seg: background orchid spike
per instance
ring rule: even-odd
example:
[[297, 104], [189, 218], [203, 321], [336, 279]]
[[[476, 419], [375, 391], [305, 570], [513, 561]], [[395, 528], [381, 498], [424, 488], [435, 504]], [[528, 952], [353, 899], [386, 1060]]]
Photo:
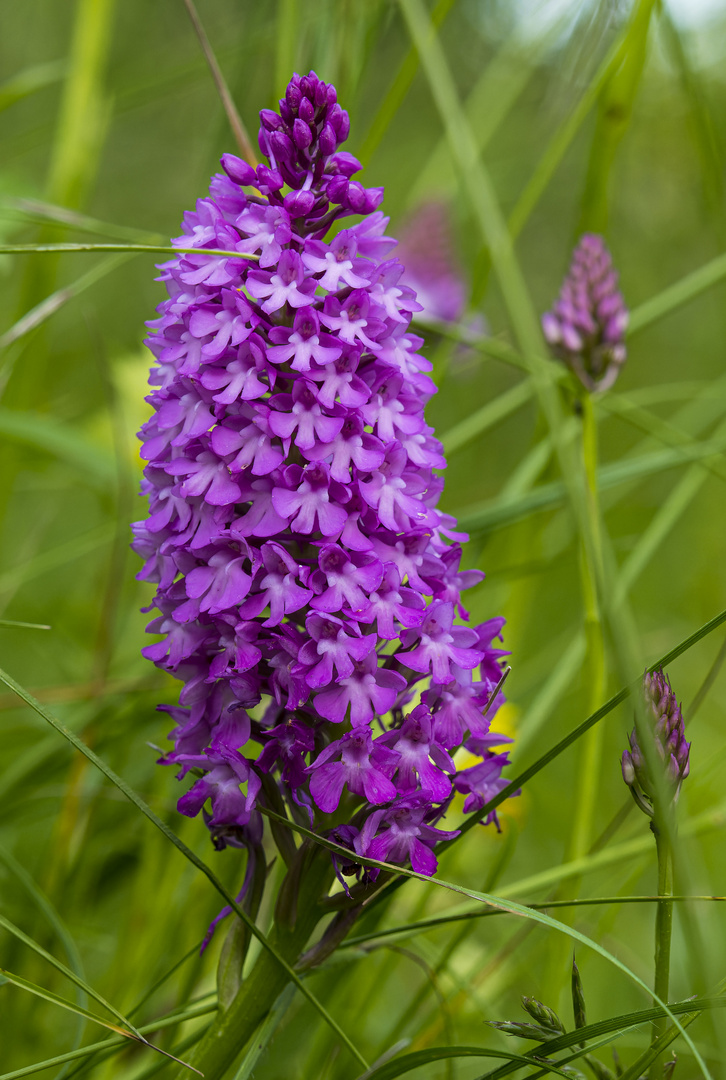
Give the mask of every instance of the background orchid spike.
[[[420, 306], [392, 252], [378, 188], [368, 189], [352, 178], [362, 166], [340, 148], [350, 126], [333, 87], [311, 75], [292, 78], [278, 112], [262, 111], [259, 144], [269, 163], [253, 168], [227, 153], [206, 197], [185, 218], [179, 246], [198, 248], [160, 267], [169, 293], [150, 328], [152, 416], [140, 433], [150, 514], [135, 526], [135, 549], [147, 562], [140, 576], [157, 584], [151, 632], [163, 635], [143, 653], [183, 683], [179, 706], [161, 706], [174, 718], [173, 750], [161, 760], [195, 779], [178, 806], [188, 816], [203, 811], [216, 846], [260, 847], [260, 807], [285, 799], [293, 816], [351, 848], [351, 864], [335, 864], [341, 876], [356, 874], [355, 855], [405, 863], [428, 875], [436, 870], [435, 843], [456, 834], [437, 827], [457, 791], [464, 795], [463, 812], [477, 811], [502, 788], [507, 755], [493, 749], [510, 740], [489, 730], [501, 701], [500, 618], [470, 627], [460, 592], [482, 580], [483, 573], [460, 569], [462, 534], [453, 531], [454, 521], [436, 508], [446, 461], [422, 410], [435, 389], [409, 321]], [[352, 213], [363, 217], [325, 240], [330, 224]], [[259, 256], [258, 261], [207, 254], [205, 248]], [[452, 757], [463, 746], [465, 767]]]
[[[690, 744], [685, 741], [684, 724], [681, 708], [671, 687], [668, 677], [660, 670], [644, 675], [643, 686], [646, 709], [646, 718], [650, 722], [654, 745], [658, 758], [663, 763], [663, 779], [671, 796], [671, 802], [676, 802], [683, 780], [688, 776]], [[622, 758], [623, 776], [640, 808], [652, 818], [654, 799], [657, 795], [657, 786], [654, 782], [644, 752], [639, 744], [635, 727], [630, 735], [630, 750], [624, 752]]]
[[612, 386], [626, 358], [624, 335], [628, 321], [628, 312], [622, 295], [617, 286], [618, 276], [613, 267], [611, 256], [602, 236], [587, 233], [583, 235], [574, 251], [570, 267], [559, 296], [552, 309], [542, 317], [543, 332], [554, 356], [566, 363], [586, 389], [590, 392], [603, 391]]

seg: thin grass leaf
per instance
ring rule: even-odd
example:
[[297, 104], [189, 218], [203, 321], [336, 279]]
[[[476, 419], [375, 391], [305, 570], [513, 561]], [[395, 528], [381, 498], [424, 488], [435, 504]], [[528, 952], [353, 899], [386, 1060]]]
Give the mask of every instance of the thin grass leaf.
[[627, 33], [622, 33], [612, 45], [579, 102], [552, 138], [512, 211], [509, 217], [509, 230], [513, 240], [518, 237], [586, 118], [596, 103], [602, 88], [623, 60], [627, 47]]
[[[416, 48], [410, 47], [392, 83], [372, 120], [359, 150], [359, 155], [365, 163], [370, 160], [401, 106], [415, 78], [419, 64], [419, 57]], [[443, 22], [456, 0], [438, 0], [431, 13], [431, 21], [437, 29]]]
[[[671, 1027], [660, 1034], [654, 1041], [621, 1075], [617, 1080], [637, 1080], [661, 1054], [681, 1034], [677, 1028]], [[684, 1028], [698, 1019], [698, 1014], [685, 1018], [683, 1024]]]
[[[411, 936], [457, 922], [463, 922], [507, 913], [498, 909], [489, 909], [484, 911], [478, 910], [442, 915], [423, 920], [347, 938], [341, 944], [338, 948], [358, 948], [362, 945], [395, 936]], [[534, 910], [543, 910], [629, 904], [658, 903], [662, 898], [658, 895], [641, 895], [637, 896], [616, 896], [552, 900], [541, 902], [521, 901], [525, 906]], [[674, 902], [726, 902], [726, 896], [694, 895], [675, 895], [669, 898]]]
[[527, 378], [471, 414], [444, 433], [440, 438], [445, 452], [449, 455], [469, 443], [491, 427], [513, 413], [533, 397], [535, 389], [531, 379]]
[[[74, 282], [56, 291], [38, 304], [23, 316], [0, 337], [0, 350], [7, 348], [42, 324], [67, 303], [128, 260], [132, 256], [119, 254], [104, 259], [90, 271], [83, 275]], [[3, 372], [3, 382], [7, 381], [9, 373]]]
[[[588, 1027], [572, 1030], [547, 1042], [547, 1053], [555, 1053], [577, 1045], [583, 1037], [588, 1041], [599, 1036], [627, 1030], [648, 1023], [663, 1016], [665, 1010], [658, 1007], [632, 1012], [587, 1025]], [[689, 1015], [695, 1010], [708, 1011], [726, 1007], [726, 996], [707, 996], [670, 1004], [667, 1009], [675, 1015], [687, 1016], [682, 1026], [690, 1025]], [[476, 1078], [476, 1080], [498, 1080], [516, 1070], [517, 1066], [505, 1066]], [[526, 1055], [532, 1061], [539, 1051], [535, 1048]], [[531, 1080], [545, 1073], [530, 1074]], [[681, 1032], [674, 1028], [676, 1036]]]
[[[88, 554], [107, 544], [113, 537], [113, 529], [108, 524], [104, 524], [75, 539], [70, 540], [60, 545], [0, 574], [0, 595], [16, 590], [21, 584]], [[2, 420], [0, 416], [0, 432], [2, 429]]]
[[47, 624], [40, 624], [4, 619], [0, 619], [0, 628], [9, 628], [13, 629], [18, 628], [23, 629], [52, 630], [51, 626]]
[[720, 255], [636, 308], [630, 314], [629, 323], [626, 335], [628, 339], [714, 286], [721, 283], [726, 277], [726, 255]]
[[193, 0], [184, 0], [185, 7], [206, 60], [221, 102], [231, 129], [243, 158], [253, 167], [257, 167], [258, 161], [245, 126], [240, 115], [200, 19]]
[[[361, 865], [383, 870], [403, 878], [418, 880], [428, 885], [454, 892], [487, 905], [534, 922], [556, 931], [589, 948], [615, 967], [649, 995], [676, 1024], [691, 1050], [706, 1080], [711, 1080], [710, 1071], [695, 1045], [670, 1010], [669, 1006], [654, 993], [647, 983], [615, 956], [592, 939], [569, 926], [554, 919], [540, 911], [518, 904], [499, 895], [493, 895], [468, 888], [435, 876], [429, 877], [408, 868], [362, 856], [356, 853], [355, 861]], [[266, 808], [259, 807], [263, 814], [344, 858], [350, 859], [350, 851], [344, 847], [320, 836], [314, 832]], [[454, 841], [449, 841], [441, 845], [442, 850]], [[582, 1029], [577, 1034], [582, 1038]], [[726, 622], [726, 611], [722, 618]]]
[[143, 243], [163, 243], [164, 238], [163, 234], [107, 222], [68, 208], [37, 199], [22, 197], [7, 197], [0, 200], [0, 210], [10, 210], [20, 214], [26, 219], [38, 223], [55, 223], [78, 231], [107, 236], [113, 238]]
[[[464, 1058], [507, 1058], [518, 1068], [532, 1063], [532, 1058], [505, 1051], [500, 1051], [471, 1046], [441, 1046], [413, 1052], [395, 1059], [378, 1068], [370, 1070], [361, 1075], [357, 1080], [392, 1080], [424, 1065], [440, 1061]], [[537, 1064], [543, 1064], [547, 1073], [555, 1073], [570, 1079], [562, 1070], [552, 1063], [538, 1061]]]
[[270, 943], [265, 935], [206, 864], [157, 816], [140, 796], [70, 729], [53, 715], [8, 674], [0, 668], [0, 680], [89, 760], [134, 804], [193, 865], [205, 875], [214, 887], [248, 927], [253, 935], [284, 969], [290, 979], [310, 1002], [325, 1022], [364, 1068], [368, 1067], [365, 1060], [346, 1034], [293, 969]]
[[7, 918], [0, 914], [0, 927], [2, 927], [46, 960], [78, 987], [109, 1011], [114, 1017], [128, 1028], [136, 1037], [141, 1038], [140, 1032], [132, 1025], [128, 1019], [83, 979], [32, 939]]
[[151, 1043], [141, 1035], [120, 1027], [79, 1006], [72, 1003], [33, 983], [18, 976], [4, 968], [0, 966], [0, 974], [9, 982], [48, 1002], [102, 1026], [128, 1039], [150, 1048], [201, 1076], [198, 1070]]
[[67, 65], [65, 60], [56, 60], [31, 66], [0, 83], [0, 112], [38, 91], [55, 84], [63, 79], [66, 73]]
[[[535, 488], [518, 499], [499, 499], [489, 500], [454, 512], [460, 527], [468, 532], [488, 531], [505, 526], [530, 515], [563, 504], [569, 495], [563, 481], [554, 481]], [[635, 458], [627, 458], [602, 467], [598, 471], [598, 487], [600, 491], [605, 491], [623, 484], [639, 481], [680, 465], [722, 455], [726, 447], [726, 440], [722, 437], [706, 442], [695, 442]]]
[[588, 231], [602, 233], [606, 230], [608, 218], [608, 191], [611, 174], [617, 150], [630, 124], [634, 102], [641, 81], [652, 15], [657, 0], [638, 0], [633, 7], [629, 26], [625, 32], [625, 50], [620, 64], [614, 69], [605, 83], [599, 96], [598, 114], [593, 135], [583, 195], [578, 234]]
[[[0, 1080], [19, 1080], [56, 1065], [62, 1065], [103, 1052], [105, 1056], [102, 1060], [114, 1053], [127, 1048], [128, 1044], [127, 1038], [111, 1038], [76, 1049], [10, 1072], [0, 1074]], [[175, 1012], [172, 1016], [160, 1018], [151, 1023], [141, 1026], [139, 1030], [143, 1034], [160, 1030], [180, 1022], [179, 1014]], [[189, 1020], [217, 1011], [217, 1001], [186, 1011], [180, 1019]]]
[[0, 407], [0, 434], [19, 443], [31, 446], [63, 461], [83, 473], [106, 492], [116, 477], [115, 463], [111, 455], [101, 447], [89, 442], [71, 426], [44, 415], [13, 410], [8, 408]]
[[115, 252], [179, 254], [200, 254], [258, 261], [259, 255], [242, 253], [218, 249], [176, 247], [169, 245], [122, 243], [93, 244], [73, 243], [43, 243], [37, 244], [0, 245], [0, 254], [70, 253], [85, 252]]
[[108, 100], [105, 93], [104, 78], [115, 8], [115, 0], [77, 0], [68, 69], [53, 146], [48, 181], [48, 195], [51, 202], [72, 206], [80, 203], [95, 173], [109, 118]]
[[258, 1029], [235, 1075], [233, 1080], [250, 1080], [258, 1062], [271, 1040], [293, 999], [295, 991], [294, 986], [289, 986], [281, 993], [270, 1012]]

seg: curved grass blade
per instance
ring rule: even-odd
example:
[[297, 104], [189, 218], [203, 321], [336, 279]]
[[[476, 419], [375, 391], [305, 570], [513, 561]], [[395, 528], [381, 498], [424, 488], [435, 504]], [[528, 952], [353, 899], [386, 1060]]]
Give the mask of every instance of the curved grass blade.
[[[0, 1074], [0, 1080], [19, 1080], [56, 1065], [62, 1065], [104, 1052], [104, 1059], [112, 1055], [108, 1051], [114, 1053], [126, 1048], [128, 1043], [126, 1038], [111, 1038], [79, 1048], [13, 1071]], [[144, 1033], [160, 1030], [180, 1023], [180, 1016], [178, 1011], [166, 1017], [160, 1018], [151, 1023], [141, 1026], [139, 1030]], [[183, 1012], [181, 1020], [191, 1020], [217, 1010], [217, 1001]]]
[[201, 1076], [198, 1070], [151, 1043], [140, 1034], [136, 1034], [105, 1020], [97, 1015], [56, 995], [51, 992], [0, 967], [0, 974], [9, 982], [25, 990], [38, 997], [106, 1028], [111, 1031], [128, 1039], [146, 1046]]
[[627, 47], [627, 32], [624, 32], [613, 44], [600, 65], [594, 77], [575, 108], [553, 137], [509, 216], [509, 230], [513, 240], [519, 235], [530, 215], [550, 181], [576, 135], [597, 100], [602, 88], [623, 60]]
[[42, 244], [0, 244], [0, 254], [68, 253], [87, 252], [117, 252], [179, 254], [200, 254], [256, 261], [259, 259], [259, 255], [242, 253], [219, 249], [181, 247], [159, 244], [108, 243], [104, 244], [64, 243], [46, 243]]
[[[392, 1080], [424, 1065], [439, 1061], [461, 1058], [505, 1058], [514, 1063], [517, 1068], [534, 1063], [531, 1058], [513, 1053], [471, 1046], [441, 1046], [413, 1052], [395, 1059], [378, 1068], [370, 1070], [361, 1075], [357, 1080]], [[567, 1074], [555, 1065], [544, 1061], [535, 1061], [536, 1064], [541, 1064], [548, 1073], [555, 1073], [570, 1079]]]
[[[649, 1009], [637, 1011], [603, 1020], [566, 1033], [547, 1042], [547, 1053], [553, 1053], [576, 1046], [582, 1040], [587, 1040], [627, 1030], [650, 1022], [663, 1016], [665, 1011], [659, 1007], [653, 1007]], [[675, 1015], [685, 1015], [686, 1019], [681, 1026], [686, 1027], [693, 1021], [690, 1015], [694, 1010], [703, 1011], [718, 1009], [726, 1007], [726, 996], [719, 995], [692, 999], [671, 1004], [667, 1007]], [[519, 1066], [503, 1066], [475, 1079], [477, 1080], [498, 1080], [514, 1071]], [[532, 1060], [536, 1055], [538, 1050], [532, 1050], [526, 1056]], [[540, 1072], [530, 1075], [530, 1080], [545, 1074]], [[676, 1029], [669, 1029], [675, 1032], [674, 1038], [681, 1032]]]
[[504, 419], [534, 397], [535, 389], [531, 379], [525, 379], [460, 421], [441, 436], [441, 441], [446, 453], [451, 454], [476, 438], [489, 428]]
[[[697, 442], [618, 461], [601, 467], [598, 471], [598, 488], [602, 491], [617, 487], [622, 484], [638, 481], [675, 467], [711, 457], [718, 458], [726, 449], [726, 437], [720, 436], [706, 442]], [[555, 481], [536, 487], [518, 499], [494, 499], [454, 513], [462, 529], [472, 532], [501, 528], [533, 513], [549, 509], [565, 502], [568, 495], [567, 487], [563, 481]], [[721, 479], [722, 471], [719, 467], [718, 474]]]
[[[357, 948], [366, 943], [393, 936], [410, 936], [454, 923], [498, 915], [507, 914], [499, 909], [477, 910], [433, 917], [399, 926], [371, 932], [367, 934], [346, 938], [338, 948]], [[663, 898], [657, 895], [639, 895], [637, 896], [618, 896], [555, 900], [543, 902], [522, 902], [525, 906], [534, 910], [546, 910], [562, 908], [576, 908], [588, 906], [657, 903]], [[726, 901], [726, 896], [696, 895], [676, 895], [668, 898], [674, 902], [719, 902]]]
[[367, 1063], [350, 1039], [300, 977], [270, 943], [265, 935], [208, 866], [158, 817], [138, 794], [72, 731], [13, 679], [10, 675], [0, 668], [0, 680], [89, 760], [145, 815], [183, 855], [205, 875], [214, 887], [248, 927], [253, 935], [284, 969], [290, 979], [304, 995], [360, 1064], [367, 1068]]
[[66, 226], [77, 231], [86, 232], [139, 243], [163, 243], [164, 239], [163, 234], [107, 222], [68, 208], [37, 199], [16, 197], [8, 197], [0, 201], [0, 210], [4, 209], [13, 210], [32, 222], [51, 223]]
[[726, 279], [726, 255], [720, 255], [636, 308], [631, 312], [626, 337], [630, 338], [654, 322], [695, 298], [703, 292]]
[[71, 426], [44, 415], [0, 407], [0, 435], [34, 447], [66, 462], [89, 476], [92, 481], [107, 491], [116, 479], [116, 470], [113, 458], [105, 449], [89, 442]]
[[237, 144], [245, 161], [253, 167], [257, 167], [258, 161], [245, 126], [237, 109], [230, 91], [200, 19], [193, 0], [184, 0], [186, 9], [213, 79], [216, 89]]
[[17, 102], [46, 87], [62, 80], [66, 73], [67, 65], [65, 60], [55, 60], [26, 68], [19, 73], [0, 83], [0, 113]]
[[[623, 973], [655, 1000], [681, 1031], [706, 1080], [711, 1080], [711, 1073], [695, 1045], [671, 1012], [668, 1005], [656, 995], [647, 983], [615, 956], [592, 939], [571, 927], [552, 918], [539, 911], [524, 906], [501, 896], [480, 892], [434, 876], [430, 877], [405, 867], [356, 855], [356, 863], [393, 873], [400, 877], [418, 880], [430, 886], [436, 886], [529, 920], [561, 933], [596, 953]], [[318, 835], [312, 831], [266, 808], [260, 807], [261, 813], [345, 858], [350, 859], [350, 850]], [[726, 621], [726, 611], [722, 615]]]
[[132, 1025], [128, 1019], [83, 979], [55, 957], [39, 945], [9, 920], [0, 913], [0, 927], [2, 927], [46, 960], [78, 987], [104, 1007], [119, 1021], [126, 1026], [135, 1037], [142, 1039], [140, 1032]]
[[[39, 326], [69, 301], [74, 298], [128, 260], [132, 256], [119, 254], [103, 260], [90, 271], [83, 275], [74, 282], [57, 290], [39, 303], [14, 323], [0, 338], [0, 350], [7, 348]], [[7, 381], [7, 374], [3, 373], [4, 377], [3, 381]]]

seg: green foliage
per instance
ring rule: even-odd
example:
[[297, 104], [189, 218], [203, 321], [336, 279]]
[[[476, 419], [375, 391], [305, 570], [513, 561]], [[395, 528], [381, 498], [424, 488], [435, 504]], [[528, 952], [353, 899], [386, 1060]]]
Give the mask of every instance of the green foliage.
[[[722, 924], [724, 705], [726, 379], [723, 375], [726, 97], [723, 81], [661, 3], [627, 0], [604, 22], [594, 0], [541, 30], [508, 4], [462, 0], [215, 2], [200, 0], [196, 7], [242, 121], [254, 137], [257, 111], [282, 91], [292, 64], [335, 81], [353, 120], [351, 150], [363, 157], [367, 182], [386, 185], [393, 234], [423, 200], [446, 200], [472, 308], [460, 327], [423, 326], [440, 391], [429, 412], [450, 456], [443, 504], [472, 534], [467, 559], [489, 576], [470, 596], [474, 620], [504, 613], [512, 665], [505, 716], [515, 738], [511, 788], [498, 801], [503, 833], [470, 825], [443, 851], [438, 882], [391, 872], [342, 947], [311, 972], [296, 973], [226, 1076], [233, 1080], [287, 1076], [347, 1080], [371, 1060], [367, 1079], [471, 1077], [498, 1057], [486, 1080], [519, 1071], [542, 1077], [599, 1050], [600, 1069], [617, 1037], [626, 1080], [635, 1080], [675, 1048], [683, 1075], [723, 1075], [726, 1053], [721, 1016], [726, 947]], [[212, 917], [239, 891], [244, 867], [235, 849], [214, 853], [203, 826], [176, 813], [179, 784], [155, 763], [169, 723], [154, 706], [175, 700], [176, 689], [140, 657], [149, 589], [135, 581], [126, 526], [143, 512], [133, 434], [145, 417], [143, 326], [162, 296], [152, 268], [234, 137], [182, 1], [32, 1], [4, 9], [0, 98], [0, 629], [4, 750], [0, 772], [0, 1080], [37, 1074], [110, 1080], [176, 1075], [174, 1063], [202, 1039], [217, 1007], [216, 976], [223, 944], [221, 993], [230, 998], [265, 949], [275, 971], [270, 889], [254, 919], [239, 907], [200, 958], [199, 943]], [[630, 680], [663, 661], [692, 726], [692, 771], [679, 803], [670, 1006], [648, 1008], [656, 877], [653, 839], [630, 811], [618, 761], [632, 720]], [[555, 297], [578, 228], [604, 228], [631, 312], [627, 363], [615, 387], [592, 405], [599, 445], [594, 511], [583, 479], [572, 387], [544, 350], [537, 317]], [[580, 739], [599, 730], [591, 840], [583, 855], [570, 850]], [[516, 1015], [522, 993], [530, 994], [530, 1019], [575, 1014], [575, 1028], [529, 1050], [482, 1022]], [[593, 706], [587, 673], [592, 648], [578, 562], [587, 562], [602, 634], [605, 689]], [[709, 55], [724, 58], [726, 22], [709, 28]], [[577, 941], [582, 982], [571, 969], [570, 939]], [[649, 1048], [652, 1021], [662, 1021], [656, 1046]], [[97, 1042], [98, 1022], [114, 1032]]]

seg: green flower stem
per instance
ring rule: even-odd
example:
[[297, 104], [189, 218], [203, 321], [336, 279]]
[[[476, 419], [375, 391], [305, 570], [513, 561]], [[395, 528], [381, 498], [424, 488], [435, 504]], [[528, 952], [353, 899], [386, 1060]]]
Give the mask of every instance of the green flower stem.
[[[268, 949], [263, 949], [250, 972], [243, 980], [239, 990], [227, 1009], [219, 1013], [188, 1062], [203, 1073], [205, 1080], [221, 1080], [265, 1019], [290, 980], [288, 974]], [[268, 937], [270, 943], [291, 966], [295, 964], [324, 911], [319, 902], [329, 886], [332, 870], [329, 854], [319, 849], [299, 880], [292, 871], [283, 883], [280, 895], [288, 901], [282, 905], [279, 897], [274, 925]], [[177, 1073], [178, 1079], [190, 1077], [189, 1070], [183, 1069]], [[281, 906], [287, 907], [287, 914], [281, 911]]]
[[[600, 600], [603, 568], [597, 476], [597, 429], [591, 395], [584, 393], [580, 400], [582, 415], [582, 457], [587, 529], [581, 548], [580, 566], [585, 620], [586, 649], [584, 673], [590, 713], [598, 708], [605, 698], [606, 675], [605, 645]], [[575, 805], [576, 810], [569, 854], [573, 860], [587, 854], [591, 841], [598, 786], [604, 727], [598, 724], [584, 736]]]
[[[667, 830], [658, 828], [657, 817], [653, 824], [653, 830], [655, 835], [658, 865], [658, 895], [665, 898], [658, 903], [655, 926], [655, 967], [654, 994], [664, 1002], [668, 1002], [673, 906], [673, 886], [672, 855]], [[663, 1036], [666, 1029], [666, 1021], [664, 1017], [653, 1020], [651, 1047]], [[660, 1080], [663, 1076], [663, 1067], [662, 1056], [654, 1060], [649, 1069], [649, 1080]]]

